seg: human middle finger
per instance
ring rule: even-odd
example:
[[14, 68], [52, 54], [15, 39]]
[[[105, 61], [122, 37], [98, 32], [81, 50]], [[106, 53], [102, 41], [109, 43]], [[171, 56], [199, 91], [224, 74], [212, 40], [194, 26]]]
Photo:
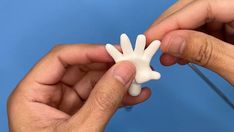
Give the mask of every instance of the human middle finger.
[[233, 13], [229, 11], [233, 9], [234, 3], [234, 1], [222, 0], [218, 0], [214, 2], [211, 0], [198, 0], [192, 2], [183, 8], [177, 11], [172, 15], [169, 16], [161, 22], [153, 27], [152, 27], [146, 31], [148, 32], [145, 33], [148, 38], [149, 42], [155, 39], [159, 39], [160, 40], [168, 33], [175, 30], [182, 29], [190, 30], [194, 30], [203, 25], [207, 23], [216, 21], [226, 23], [233, 21], [234, 17]]
[[[156, 25], [163, 21], [163, 20], [177, 11], [181, 9], [193, 1], [195, 0], [178, 0], [177, 2], [170, 7], [159, 16], [148, 29], [145, 33], [147, 34], [147, 31], [152, 28]], [[147, 39], [147, 43], [150, 43], [151, 40]]]
[[179, 0], [171, 6], [158, 17], [151, 26], [153, 26], [159, 23], [169, 16], [174, 13], [180, 9], [184, 7], [191, 2], [195, 0]]
[[137, 96], [132, 96], [127, 93], [124, 97], [123, 101], [122, 102], [122, 106], [128, 106], [135, 105], [141, 103], [145, 101], [149, 98], [150, 98], [151, 94], [151, 90], [149, 88], [145, 87], [143, 87], [141, 93]]

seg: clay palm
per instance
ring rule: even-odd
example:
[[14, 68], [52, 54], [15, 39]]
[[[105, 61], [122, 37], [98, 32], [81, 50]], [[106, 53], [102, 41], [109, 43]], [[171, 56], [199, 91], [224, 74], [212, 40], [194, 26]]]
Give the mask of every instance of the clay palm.
[[146, 82], [150, 80], [156, 80], [160, 79], [160, 73], [157, 72], [152, 70], [150, 66], [150, 62], [153, 56], [156, 52], [158, 49], [160, 45], [160, 41], [157, 40], [152, 42], [145, 50], [146, 40], [146, 39], [144, 35], [138, 35], [135, 46], [135, 49], [133, 50], [131, 43], [127, 35], [126, 34], [122, 34], [120, 38], [121, 43], [120, 41], [121, 48], [123, 53], [122, 53], [116, 49], [113, 45], [109, 44], [106, 45], [106, 48], [108, 52], [113, 58], [115, 61], [116, 62], [122, 61], [125, 60], [131, 61], [135, 66], [136, 67], [136, 71], [135, 82], [138, 83], [142, 83]]

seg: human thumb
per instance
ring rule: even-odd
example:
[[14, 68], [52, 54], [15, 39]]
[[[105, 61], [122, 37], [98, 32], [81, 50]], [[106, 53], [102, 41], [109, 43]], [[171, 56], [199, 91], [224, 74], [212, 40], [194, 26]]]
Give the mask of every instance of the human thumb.
[[[97, 83], [91, 93], [88, 99], [84, 105], [79, 111], [76, 115], [74, 115], [72, 121], [75, 126], [72, 127], [79, 127], [79, 131], [81, 126], [85, 126], [84, 131], [103, 131], [105, 127], [109, 120], [118, 108], [122, 101], [124, 96], [128, 90], [132, 82], [135, 77], [135, 68], [133, 64], [129, 62], [125, 61], [116, 64], [109, 69]], [[81, 125], [78, 124], [83, 124]], [[91, 126], [89, 127], [86, 126]]]
[[212, 70], [217, 73], [223, 77], [233, 85], [234, 85], [234, 67], [233, 69], [234, 63], [234, 46], [218, 39], [209, 35], [199, 32], [188, 30], [177, 30], [169, 33], [163, 38], [161, 48], [163, 52], [167, 53], [180, 58], [186, 59], [193, 63], [197, 64]]

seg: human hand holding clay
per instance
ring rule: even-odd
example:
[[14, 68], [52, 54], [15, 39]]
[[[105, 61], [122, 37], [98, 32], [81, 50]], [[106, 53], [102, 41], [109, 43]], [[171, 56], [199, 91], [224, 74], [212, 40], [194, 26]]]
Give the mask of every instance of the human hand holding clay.
[[67, 45], [57, 46], [38, 62], [19, 84], [8, 100], [8, 109], [9, 125], [10, 131], [19, 132], [54, 131], [58, 132], [73, 131], [83, 131], [87, 132], [98, 131], [103, 131], [109, 120], [118, 108], [119, 107], [129, 105], [133, 105], [144, 101], [150, 97], [150, 91], [147, 87], [143, 89], [139, 96], [135, 97], [130, 96], [127, 92], [135, 76], [135, 68], [132, 63], [125, 61], [120, 62], [112, 66], [113, 60], [108, 54], [103, 45], [80, 45]]
[[145, 33], [149, 43], [150, 42], [156, 39], [162, 40], [161, 48], [164, 53], [161, 57], [161, 63], [168, 66], [176, 63], [183, 64], [190, 62], [203, 66], [217, 73], [224, 78], [230, 83], [234, 85], [234, 19], [234, 14], [232, 11], [234, 7], [234, 1], [228, 0], [181, 0], [176, 3], [159, 17]]

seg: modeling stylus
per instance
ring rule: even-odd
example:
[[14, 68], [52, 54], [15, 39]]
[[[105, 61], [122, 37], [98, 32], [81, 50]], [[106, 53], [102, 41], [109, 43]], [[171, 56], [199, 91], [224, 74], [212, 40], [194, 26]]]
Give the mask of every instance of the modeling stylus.
[[219, 88], [213, 83], [211, 82], [213, 81], [209, 81], [211, 80], [207, 78], [194, 64], [190, 63], [188, 65], [200, 78], [206, 82], [208, 86], [220, 96], [227, 104], [233, 108], [234, 108], [234, 104], [232, 102]]

